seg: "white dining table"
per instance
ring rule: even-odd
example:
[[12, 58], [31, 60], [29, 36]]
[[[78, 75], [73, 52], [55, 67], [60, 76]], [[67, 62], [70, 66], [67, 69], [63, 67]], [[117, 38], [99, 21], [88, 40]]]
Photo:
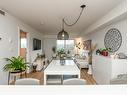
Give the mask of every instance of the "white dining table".
[[50, 64], [48, 66], [44, 71], [44, 84], [45, 86], [47, 82], [46, 82], [48, 74], [49, 75], [77, 75], [79, 79], [80, 77], [80, 70], [73, 60], [65, 60], [65, 64], [63, 65], [61, 65], [60, 60], [52, 60]]

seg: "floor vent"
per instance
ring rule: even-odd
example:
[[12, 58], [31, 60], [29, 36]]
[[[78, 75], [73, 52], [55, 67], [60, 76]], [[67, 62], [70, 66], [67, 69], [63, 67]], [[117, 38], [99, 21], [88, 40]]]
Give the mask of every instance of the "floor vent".
[[5, 16], [5, 12], [4, 11], [0, 9], [0, 14], [4, 16]]

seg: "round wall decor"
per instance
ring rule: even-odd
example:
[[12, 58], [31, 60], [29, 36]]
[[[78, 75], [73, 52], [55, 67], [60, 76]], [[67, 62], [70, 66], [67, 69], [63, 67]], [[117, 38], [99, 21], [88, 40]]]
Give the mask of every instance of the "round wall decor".
[[111, 52], [116, 52], [120, 47], [122, 43], [122, 36], [119, 30], [115, 28], [111, 28], [110, 31], [109, 29], [105, 36], [104, 40], [104, 44], [106, 48], [109, 48], [113, 51]]

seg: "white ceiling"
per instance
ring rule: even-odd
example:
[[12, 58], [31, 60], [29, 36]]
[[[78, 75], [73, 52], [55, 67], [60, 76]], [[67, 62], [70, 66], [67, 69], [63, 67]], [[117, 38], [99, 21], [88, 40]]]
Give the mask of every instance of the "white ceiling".
[[1, 8], [8, 12], [17, 17], [26, 23], [30, 25], [41, 32], [48, 35], [49, 34], [57, 34], [61, 29], [62, 18], [66, 17], [64, 18], [69, 22], [67, 23], [72, 23], [77, 17], [78, 16], [81, 9], [80, 10], [80, 5], [85, 4], [87, 5], [86, 9], [84, 10], [83, 14], [80, 19], [78, 23], [74, 26], [73, 27], [69, 27], [65, 26], [65, 29], [68, 33], [73, 34], [78, 34], [82, 32], [84, 32], [85, 28], [86, 28], [103, 16], [108, 12], [122, 1], [124, 0], [0, 0], [0, 8]]

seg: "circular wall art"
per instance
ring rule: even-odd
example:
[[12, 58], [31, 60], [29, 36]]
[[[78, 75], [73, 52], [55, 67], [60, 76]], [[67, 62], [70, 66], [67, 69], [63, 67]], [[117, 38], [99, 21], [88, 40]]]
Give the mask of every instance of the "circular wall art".
[[104, 44], [106, 48], [109, 48], [113, 51], [111, 52], [116, 52], [120, 47], [122, 43], [122, 38], [121, 34], [119, 30], [115, 28], [113, 28], [109, 30], [108, 31], [105, 36], [104, 40]]

